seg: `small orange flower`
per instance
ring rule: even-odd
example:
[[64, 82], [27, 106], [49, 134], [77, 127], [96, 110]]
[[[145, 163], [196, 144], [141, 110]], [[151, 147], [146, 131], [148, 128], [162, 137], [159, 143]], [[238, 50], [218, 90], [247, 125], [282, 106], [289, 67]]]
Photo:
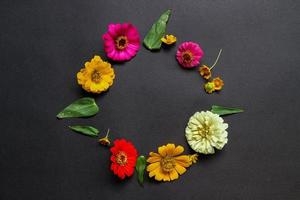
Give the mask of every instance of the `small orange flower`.
[[210, 94], [215, 91], [215, 86], [214, 82], [207, 82], [204, 86], [205, 91]]
[[215, 90], [221, 90], [224, 85], [224, 84], [223, 80], [219, 77], [217, 77], [213, 79], [213, 82], [215, 86]]
[[177, 40], [177, 38], [173, 35], [165, 35], [162, 39], [161, 37], [161, 41], [167, 45], [169, 45], [174, 44]]
[[109, 130], [110, 132], [109, 128], [105, 137], [99, 139], [99, 143], [102, 145], [106, 146], [110, 145], [109, 134]]
[[203, 65], [199, 68], [199, 72], [202, 77], [207, 80], [211, 77], [211, 70], [208, 66], [204, 65]]

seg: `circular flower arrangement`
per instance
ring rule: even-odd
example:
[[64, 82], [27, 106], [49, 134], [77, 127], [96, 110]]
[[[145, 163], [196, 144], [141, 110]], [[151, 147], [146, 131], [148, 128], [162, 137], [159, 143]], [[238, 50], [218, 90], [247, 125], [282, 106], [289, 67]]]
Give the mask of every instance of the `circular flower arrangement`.
[[[215, 154], [215, 149], [221, 150], [228, 141], [227, 123], [220, 116], [244, 111], [236, 108], [231, 108], [213, 105], [211, 111], [205, 111], [197, 112], [189, 118], [185, 131], [186, 141], [195, 153], [190, 155], [182, 155], [184, 151], [183, 146], [170, 143], [162, 146], [158, 147], [157, 152], [150, 152], [148, 158], [139, 154], [135, 147], [129, 140], [121, 139], [115, 139], [110, 149], [111, 153], [111, 164], [110, 168], [113, 173], [121, 179], [132, 176], [136, 170], [139, 183], [143, 184], [145, 171], [147, 171], [150, 178], [153, 178], [158, 181], [172, 181], [178, 179], [180, 175], [184, 174], [191, 165], [197, 162], [199, 154]], [[107, 32], [103, 35], [104, 47], [107, 57], [111, 60], [120, 62], [131, 60], [137, 53], [140, 48], [140, 37], [137, 28], [130, 23], [122, 24], [109, 24]], [[204, 53], [199, 44], [189, 41], [179, 45], [176, 55], [177, 62], [184, 68], [193, 68], [199, 66], [199, 73], [206, 82], [203, 87], [208, 94], [222, 90], [224, 82], [220, 77], [216, 77], [209, 81], [212, 76], [212, 70], [216, 65], [221, 55], [222, 49], [220, 51], [213, 65], [210, 67], [206, 65], [199, 65]], [[109, 62], [103, 61], [101, 57], [96, 55], [89, 61], [85, 63], [83, 68], [77, 74], [77, 82], [85, 91], [98, 94], [108, 90], [113, 84], [115, 76], [114, 70]], [[177, 38], [173, 35], [165, 35], [166, 27], [171, 11], [168, 10], [155, 22], [145, 37], [143, 42], [145, 47], [150, 50], [156, 50], [166, 45], [175, 45]], [[84, 97], [74, 102], [61, 111], [57, 116], [58, 118], [81, 117], [89, 117], [95, 115], [99, 110], [98, 106], [93, 98]], [[94, 137], [98, 137], [99, 132], [95, 127], [89, 126], [80, 126], [76, 125], [69, 127], [73, 130], [82, 134]], [[99, 139], [100, 145], [110, 146], [109, 129], [106, 136]]]

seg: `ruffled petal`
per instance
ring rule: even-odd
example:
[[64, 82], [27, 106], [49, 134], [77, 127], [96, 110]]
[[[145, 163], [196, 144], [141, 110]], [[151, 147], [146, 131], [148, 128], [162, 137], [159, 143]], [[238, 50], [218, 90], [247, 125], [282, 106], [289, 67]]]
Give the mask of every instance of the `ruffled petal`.
[[170, 173], [170, 179], [173, 180], [180, 178], [179, 177], [178, 172], [176, 170], [172, 170]]
[[167, 155], [172, 156], [173, 156], [173, 153], [175, 149], [175, 145], [173, 144], [167, 144], [166, 147]]
[[161, 156], [164, 157], [167, 155], [166, 146], [162, 146], [158, 148], [158, 151]]
[[155, 156], [151, 156], [153, 157], [149, 157], [147, 160], [147, 162], [151, 163], [158, 162], [161, 160], [161, 157]]
[[179, 154], [183, 153], [184, 149], [181, 145], [180, 145], [179, 145], [174, 149], [173, 156], [181, 155]]
[[175, 167], [176, 171], [181, 175], [186, 172], [186, 168], [178, 164], [176, 164]]
[[156, 163], [149, 164], [147, 167], [147, 171], [152, 171], [159, 167], [160, 167], [160, 163], [158, 162], [154, 162]]

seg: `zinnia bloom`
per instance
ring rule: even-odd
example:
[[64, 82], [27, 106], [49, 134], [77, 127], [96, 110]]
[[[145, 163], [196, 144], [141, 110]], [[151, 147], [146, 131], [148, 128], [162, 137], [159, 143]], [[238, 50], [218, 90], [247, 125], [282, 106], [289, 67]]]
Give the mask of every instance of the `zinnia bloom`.
[[192, 42], [183, 42], [179, 47], [176, 54], [177, 62], [178, 60], [179, 64], [185, 68], [190, 68], [194, 67], [200, 63], [200, 59], [203, 57], [204, 53], [200, 46], [196, 43]]
[[104, 49], [106, 53], [109, 58], [115, 61], [126, 61], [132, 59], [137, 53], [140, 47], [140, 39], [138, 31], [132, 24], [128, 23], [123, 23], [125, 24], [109, 24], [108, 28], [108, 32], [103, 35], [102, 38], [104, 41]]
[[185, 130], [187, 142], [193, 150], [199, 153], [208, 154], [212, 154], [215, 152], [214, 148], [221, 150], [228, 141], [227, 136], [228, 134], [226, 130], [228, 128], [228, 124], [223, 122], [224, 121], [220, 116], [209, 111], [203, 112], [197, 112], [192, 116], [190, 118], [187, 126]]
[[170, 45], [176, 42], [177, 40], [177, 38], [173, 35], [165, 35], [162, 39], [161, 37], [161, 41], [166, 44], [169, 45]]
[[199, 68], [199, 72], [202, 77], [207, 80], [211, 77], [211, 71], [209, 67], [205, 65], [203, 65]]
[[129, 177], [133, 175], [138, 153], [137, 151], [131, 142], [127, 141], [124, 139], [118, 139], [114, 141], [114, 146], [110, 148], [110, 150], [112, 154], [111, 159], [112, 163], [111, 165], [111, 169], [115, 175], [117, 175], [120, 179], [124, 179], [126, 176]]
[[206, 92], [210, 94], [215, 91], [215, 86], [214, 82], [206, 82], [208, 83], [204, 84], [204, 88]]
[[181, 175], [186, 172], [186, 168], [197, 161], [197, 155], [179, 155], [183, 153], [184, 149], [183, 147], [179, 145], [175, 147], [175, 145], [173, 144], [168, 144], [162, 146], [158, 148], [158, 153], [150, 152], [149, 155], [150, 155], [148, 159], [147, 160], [148, 163], [151, 163], [147, 166], [147, 170], [149, 173], [149, 177], [155, 177], [155, 180], [160, 181], [171, 181], [179, 178], [179, 174]]
[[219, 77], [217, 77], [213, 79], [214, 87], [215, 85], [215, 90], [221, 90], [223, 88], [224, 84], [223, 80]]
[[104, 61], [99, 57], [101, 56], [94, 56], [94, 58], [89, 62], [85, 62], [85, 67], [80, 70], [77, 74], [77, 78], [78, 84], [82, 86], [82, 88], [88, 92], [96, 93], [100, 93], [107, 90], [113, 83], [115, 76], [113, 68], [112, 68], [110, 63]]

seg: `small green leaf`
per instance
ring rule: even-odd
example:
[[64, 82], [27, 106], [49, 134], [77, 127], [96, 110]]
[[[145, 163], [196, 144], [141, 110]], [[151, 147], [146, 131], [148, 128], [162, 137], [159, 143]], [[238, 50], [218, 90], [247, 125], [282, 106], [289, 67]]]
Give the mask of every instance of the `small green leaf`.
[[153, 24], [150, 30], [145, 37], [143, 42], [146, 47], [151, 50], [161, 49], [161, 38], [165, 35], [167, 23], [170, 15], [171, 14], [171, 10], [166, 10], [168, 11], [164, 12], [158, 20], [158, 21]]
[[60, 119], [64, 118], [81, 117], [89, 117], [95, 115], [99, 110], [99, 108], [93, 98], [85, 97], [80, 99], [79, 99], [74, 102], [61, 111], [57, 116]]
[[146, 158], [142, 155], [138, 157], [136, 163], [136, 169], [138, 177], [138, 181], [142, 186], [144, 179], [144, 172], [146, 165]]
[[99, 133], [99, 131], [95, 128], [91, 126], [84, 126], [76, 125], [74, 126], [69, 126], [70, 129], [77, 132], [88, 136], [97, 137]]
[[238, 113], [243, 112], [244, 110], [237, 108], [233, 108], [225, 107], [221, 106], [213, 105], [211, 111], [212, 112], [219, 115], [226, 115]]

